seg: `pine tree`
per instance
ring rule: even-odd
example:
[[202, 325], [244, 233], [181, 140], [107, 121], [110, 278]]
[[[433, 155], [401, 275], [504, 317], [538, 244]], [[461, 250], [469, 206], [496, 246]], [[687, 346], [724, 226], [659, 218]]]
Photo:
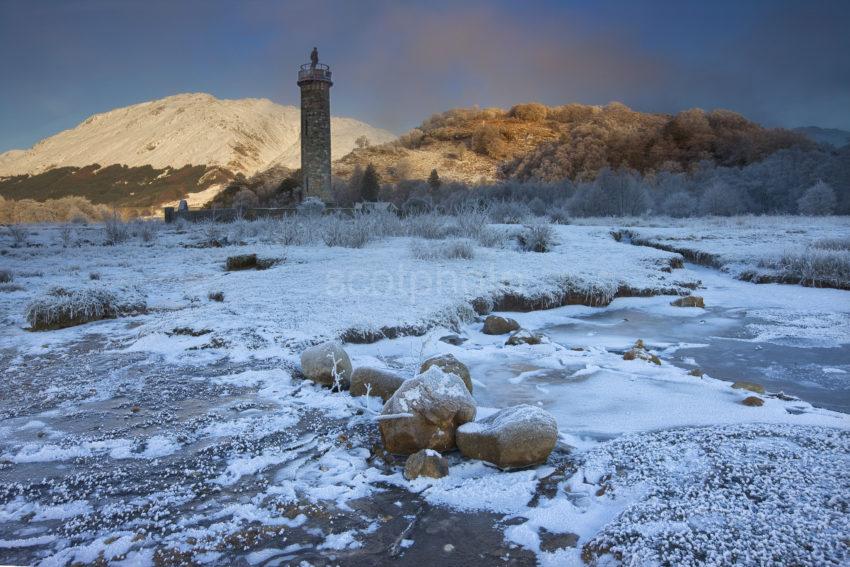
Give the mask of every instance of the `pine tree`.
[[442, 182], [440, 178], [436, 169], [432, 169], [428, 179], [428, 184], [432, 191], [436, 192], [441, 186]]
[[380, 179], [377, 171], [373, 163], [370, 162], [364, 172], [362, 178], [360, 189], [360, 193], [362, 201], [373, 202], [377, 201], [380, 187]]

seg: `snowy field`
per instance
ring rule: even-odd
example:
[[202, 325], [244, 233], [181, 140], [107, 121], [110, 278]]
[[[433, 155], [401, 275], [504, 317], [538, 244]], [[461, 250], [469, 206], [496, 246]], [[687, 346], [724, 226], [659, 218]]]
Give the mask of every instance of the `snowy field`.
[[721, 268], [735, 277], [752, 281], [801, 281], [805, 285], [850, 289], [850, 218], [842, 217], [735, 217], [730, 219], [716, 218], [702, 218], [673, 221], [664, 226], [658, 226], [657, 221], [640, 222], [626, 228], [632, 240], [638, 243], [681, 252], [690, 260]]
[[[546, 253], [522, 251], [511, 238], [484, 238], [470, 229], [447, 240], [387, 234], [356, 249], [293, 240], [276, 222], [213, 226], [166, 227], [151, 236], [105, 247], [102, 227], [34, 227], [18, 247], [7, 234], [0, 243], [0, 269], [12, 273], [11, 281], [0, 284], [0, 367], [3, 371], [0, 435], [0, 563], [60, 565], [104, 561], [113, 564], [375, 565], [392, 559], [399, 564], [494, 565], [654, 564], [759, 564], [842, 565], [850, 561], [850, 417], [807, 393], [849, 398], [850, 291], [739, 281], [720, 271], [680, 264], [681, 255], [612, 238], [622, 224], [553, 226], [555, 246]], [[425, 357], [451, 352], [471, 369], [479, 419], [511, 404], [536, 403], [557, 417], [560, 441], [545, 466], [508, 473], [449, 453], [450, 475], [441, 479], [404, 480], [402, 459], [383, 453], [375, 419], [381, 400], [331, 392], [300, 379], [298, 356], [306, 346], [328, 338], [342, 338], [354, 364], [387, 367], [411, 378]], [[762, 255], [828, 238], [850, 238], [845, 220], [756, 219], [741, 227], [706, 221], [687, 227], [629, 227], [646, 239], [675, 239], [728, 258], [723, 264], [758, 265]], [[822, 349], [835, 359], [818, 365], [815, 385], [766, 380], [760, 408], [740, 403], [752, 394], [712, 374], [694, 375], [695, 352], [710, 351], [721, 334], [754, 356], [774, 348]], [[147, 304], [143, 313], [53, 331], [28, 331], [24, 307], [55, 286], [71, 290], [100, 289]], [[549, 338], [539, 345], [505, 346], [503, 337], [482, 334], [479, 310], [523, 308], [506, 314]], [[227, 257], [251, 253], [276, 262], [264, 270], [225, 271]], [[672, 293], [704, 296], [706, 309], [671, 307]], [[622, 356], [640, 338], [662, 364]], [[472, 258], [443, 255], [446, 244], [460, 241], [472, 250]], [[741, 357], [739, 380], [752, 380], [756, 365]], [[458, 346], [438, 340], [451, 332], [467, 339]], [[517, 227], [490, 227], [507, 234]]]

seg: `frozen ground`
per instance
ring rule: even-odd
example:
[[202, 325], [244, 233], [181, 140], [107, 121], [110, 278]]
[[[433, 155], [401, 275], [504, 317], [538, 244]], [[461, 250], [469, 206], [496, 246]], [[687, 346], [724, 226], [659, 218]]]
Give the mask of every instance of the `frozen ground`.
[[[57, 229], [37, 228], [28, 248], [3, 248], [0, 268], [12, 270], [20, 290], [0, 292], [0, 363], [4, 378], [0, 416], [0, 563], [161, 563], [371, 565], [392, 559], [401, 564], [491, 565], [495, 563], [565, 565], [612, 557], [625, 563], [726, 564], [847, 564], [850, 527], [850, 417], [807, 402], [806, 392], [768, 382], [764, 407], [746, 407], [739, 402], [748, 394], [709, 373], [701, 378], [686, 373], [692, 366], [710, 367], [693, 352], [712, 352], [718, 335], [728, 335], [753, 348], [820, 348], [838, 354], [822, 371], [821, 389], [846, 397], [849, 360], [844, 359], [850, 308], [847, 291], [745, 283], [704, 267], [666, 271], [674, 254], [616, 242], [602, 225], [557, 227], [558, 247], [546, 254], [476, 247], [474, 260], [416, 261], [406, 238], [385, 239], [360, 249], [280, 246], [257, 235], [242, 246], [191, 248], [204, 234], [163, 232], [153, 244], [59, 246]], [[346, 347], [355, 363], [388, 366], [411, 377], [424, 356], [451, 351], [471, 368], [480, 418], [501, 407], [522, 402], [539, 404], [557, 416], [561, 441], [545, 467], [507, 473], [450, 454], [451, 475], [437, 481], [404, 481], [400, 461], [382, 453], [373, 417], [380, 402], [331, 393], [299, 380], [295, 361], [303, 345], [355, 329], [368, 332], [385, 327], [418, 334]], [[670, 296], [616, 299], [608, 308], [574, 306], [510, 315], [552, 339], [539, 346], [505, 347], [503, 337], [483, 336], [469, 302], [512, 294], [526, 298], [557, 297], [565, 292], [615, 295], [618, 289], [669, 290], [702, 281], [707, 310], [670, 308]], [[24, 330], [23, 304], [51, 286], [131, 288], [147, 298], [148, 314], [37, 334]], [[223, 272], [224, 258], [242, 251], [286, 260], [265, 271]], [[663, 362], [624, 361], [621, 353], [641, 337]], [[739, 378], [752, 380], [757, 363], [744, 358]], [[456, 347], [437, 338], [456, 331], [468, 339]], [[98, 243], [98, 229], [86, 228], [78, 236]], [[206, 299], [209, 291], [224, 291], [223, 304]]]
[[721, 268], [735, 277], [755, 281], [792, 281], [799, 277], [807, 285], [850, 289], [850, 218], [842, 217], [735, 217], [728, 219], [710, 218], [682, 219], [663, 226], [651, 221], [637, 221], [625, 229], [633, 241], [682, 253], [691, 260]]

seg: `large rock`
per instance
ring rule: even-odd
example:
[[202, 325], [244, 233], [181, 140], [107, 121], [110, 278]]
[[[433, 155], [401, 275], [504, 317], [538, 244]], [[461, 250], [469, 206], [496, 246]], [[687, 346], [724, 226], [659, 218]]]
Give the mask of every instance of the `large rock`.
[[407, 459], [404, 469], [404, 477], [408, 480], [413, 480], [421, 476], [433, 478], [441, 478], [448, 475], [449, 467], [447, 459], [442, 456], [439, 452], [429, 449], [424, 449], [410, 455]]
[[404, 378], [392, 372], [386, 370], [369, 367], [359, 367], [352, 372], [351, 378], [350, 395], [355, 396], [369, 395], [379, 397], [386, 402], [404, 382]]
[[504, 334], [518, 330], [520, 326], [516, 320], [509, 318], [494, 315], [490, 315], [485, 319], [482, 333], [490, 335], [499, 335]]
[[415, 378], [405, 381], [386, 403], [379, 419], [379, 426], [384, 446], [389, 453], [408, 454], [424, 449], [447, 451], [455, 448], [455, 432], [459, 426], [474, 419], [476, 410], [474, 401], [463, 381], [457, 375], [445, 372], [437, 366], [432, 366]]
[[450, 354], [446, 354], [429, 358], [420, 366], [420, 373], [423, 373], [433, 366], [437, 366], [447, 373], [455, 374], [463, 381], [470, 393], [474, 390], [469, 370], [465, 365]]
[[333, 387], [335, 383], [334, 368], [338, 377], [340, 389], [345, 389], [349, 388], [352, 371], [352, 365], [349, 357], [338, 342], [327, 342], [307, 349], [301, 353], [301, 368], [305, 377], [319, 384]]
[[553, 416], [539, 407], [524, 404], [503, 409], [492, 415], [479, 421], [465, 424], [458, 428], [456, 435], [456, 442], [462, 454], [468, 458], [484, 460], [503, 469], [521, 468], [544, 463], [556, 444], [558, 435], [557, 422]]

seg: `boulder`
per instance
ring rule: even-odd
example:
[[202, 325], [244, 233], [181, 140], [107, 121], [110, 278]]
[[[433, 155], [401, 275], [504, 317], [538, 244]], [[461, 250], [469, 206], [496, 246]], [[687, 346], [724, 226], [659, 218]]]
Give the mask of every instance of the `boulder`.
[[482, 332], [489, 335], [499, 335], [504, 334], [518, 330], [520, 327], [519, 323], [514, 319], [493, 315], [488, 315], [485, 320]]
[[694, 307], [703, 308], [705, 307], [703, 298], [699, 296], [690, 295], [692, 296], [687, 296], [681, 297], [671, 302], [671, 306], [682, 307]]
[[340, 389], [345, 389], [349, 388], [352, 371], [352, 365], [349, 357], [338, 342], [327, 342], [307, 349], [301, 353], [301, 369], [306, 378], [322, 385], [334, 387], [335, 383], [334, 368], [338, 377]]
[[421, 476], [433, 478], [441, 478], [448, 475], [449, 467], [447, 459], [442, 456], [439, 452], [429, 449], [424, 449], [410, 455], [407, 459], [404, 469], [404, 477], [408, 480], [413, 480]]
[[742, 404], [748, 406], [753, 407], [757, 407], [761, 406], [765, 403], [761, 398], [754, 396], [750, 396], [742, 400]]
[[467, 423], [458, 428], [456, 435], [457, 444], [461, 453], [468, 458], [484, 460], [503, 469], [521, 468], [544, 463], [555, 446], [558, 436], [557, 422], [553, 416], [539, 407], [525, 404], [503, 409], [488, 417], [476, 422]]
[[525, 329], [519, 329], [508, 338], [505, 344], [511, 346], [515, 346], [524, 344], [533, 345], [542, 344], [544, 336], [541, 334], [532, 332]]
[[476, 411], [475, 403], [463, 380], [454, 374], [445, 372], [438, 366], [432, 366], [419, 376], [405, 381], [386, 403], [379, 418], [379, 427], [384, 446], [392, 454], [410, 454], [423, 449], [433, 449], [439, 451], [447, 451], [455, 448], [455, 430], [461, 425], [474, 419]]
[[380, 397], [385, 402], [391, 397], [404, 381], [404, 378], [390, 371], [371, 367], [359, 367], [353, 371], [351, 377], [350, 394], [353, 396], [359, 396], [366, 395], [368, 390], [369, 395]]
[[763, 385], [756, 383], [749, 382], [745, 381], [737, 381], [732, 384], [732, 388], [737, 389], [741, 389], [761, 394], [765, 394], [765, 389]]
[[453, 374], [460, 377], [471, 394], [473, 390], [473, 386], [469, 370], [465, 365], [450, 354], [446, 354], [429, 358], [420, 366], [420, 373], [423, 373], [433, 366], [437, 366], [445, 372]]

